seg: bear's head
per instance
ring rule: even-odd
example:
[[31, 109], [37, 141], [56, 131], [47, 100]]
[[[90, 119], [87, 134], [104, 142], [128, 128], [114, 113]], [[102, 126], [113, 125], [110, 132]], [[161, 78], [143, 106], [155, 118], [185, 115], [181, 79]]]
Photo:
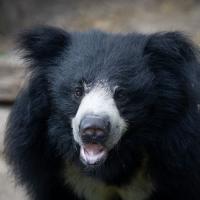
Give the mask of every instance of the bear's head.
[[[80, 33], [75, 32], [69, 33], [62, 30], [49, 27], [40, 27], [24, 33], [20, 37], [20, 45], [24, 52], [24, 57], [30, 64], [31, 77], [29, 82], [30, 96], [35, 103], [34, 113], [37, 108], [41, 114], [46, 116], [40, 119], [46, 124], [45, 128], [48, 146], [56, 157], [61, 157], [65, 160], [77, 162], [88, 170], [93, 168], [100, 173], [116, 173], [120, 171], [126, 173], [127, 169], [139, 166], [152, 145], [157, 145], [160, 137], [180, 120], [191, 106], [196, 106], [196, 102], [191, 102], [195, 86], [195, 78], [189, 75], [192, 70], [187, 68], [188, 63], [192, 64], [196, 59], [189, 41], [180, 33], [175, 32], [144, 35], [135, 33], [129, 34], [111, 34], [95, 31]], [[41, 109], [44, 104], [45, 110]], [[113, 165], [118, 166], [116, 170]]]

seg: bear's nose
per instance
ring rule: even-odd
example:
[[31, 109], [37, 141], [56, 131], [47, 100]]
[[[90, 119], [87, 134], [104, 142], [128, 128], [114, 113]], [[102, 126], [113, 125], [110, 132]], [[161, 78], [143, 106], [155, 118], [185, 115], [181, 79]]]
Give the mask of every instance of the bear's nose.
[[84, 143], [104, 143], [106, 140], [108, 136], [110, 129], [110, 121], [108, 116], [91, 115], [87, 115], [85, 116], [84, 116], [80, 123], [79, 130], [80, 130], [81, 138], [83, 142]]

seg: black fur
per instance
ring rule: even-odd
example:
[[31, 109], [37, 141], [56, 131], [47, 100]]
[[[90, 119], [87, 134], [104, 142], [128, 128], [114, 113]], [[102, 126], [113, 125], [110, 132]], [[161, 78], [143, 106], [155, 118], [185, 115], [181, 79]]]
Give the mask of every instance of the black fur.
[[129, 184], [129, 180], [141, 167], [143, 159], [147, 156], [146, 172], [153, 182], [154, 189], [149, 200], [200, 200], [200, 118], [197, 106], [199, 99], [199, 73], [198, 50], [185, 36], [177, 32], [160, 33], [145, 35], [134, 33], [125, 35], [121, 34], [110, 34], [98, 31], [94, 31], [83, 33], [68, 33], [62, 30], [49, 27], [39, 27], [22, 34], [19, 39], [20, 46], [24, 52], [24, 57], [29, 63], [31, 73], [26, 87], [21, 91], [16, 100], [9, 118], [5, 143], [7, 159], [20, 183], [25, 185], [30, 196], [35, 200], [54, 200], [79, 199], [72, 189], [64, 183], [64, 168], [67, 161], [76, 163], [80, 168], [84, 167], [79, 162], [79, 148], [73, 139], [70, 120], [76, 113], [80, 102], [72, 97], [73, 88], [82, 82], [93, 83], [98, 80], [107, 79], [112, 85], [116, 84], [125, 89], [123, 94], [124, 98], [115, 98], [116, 103], [122, 117], [128, 121], [129, 126], [127, 132], [116, 147], [109, 153], [109, 157], [102, 166], [89, 170], [86, 175], [100, 179], [108, 184], [120, 186]]

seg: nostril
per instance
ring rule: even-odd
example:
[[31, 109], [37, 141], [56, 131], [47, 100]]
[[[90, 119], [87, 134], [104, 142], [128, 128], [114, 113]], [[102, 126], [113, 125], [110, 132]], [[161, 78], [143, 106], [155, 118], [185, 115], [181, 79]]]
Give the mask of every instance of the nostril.
[[81, 138], [83, 142], [83, 143], [87, 144], [88, 143], [103, 143], [105, 142], [107, 138], [107, 134], [106, 134], [102, 131], [90, 131], [88, 130], [86, 131], [81, 134]]
[[105, 135], [104, 131], [100, 129], [96, 129], [96, 135], [100, 137]]
[[103, 130], [94, 128], [88, 128], [83, 130], [82, 131], [82, 135], [99, 136], [101, 136], [105, 134]]

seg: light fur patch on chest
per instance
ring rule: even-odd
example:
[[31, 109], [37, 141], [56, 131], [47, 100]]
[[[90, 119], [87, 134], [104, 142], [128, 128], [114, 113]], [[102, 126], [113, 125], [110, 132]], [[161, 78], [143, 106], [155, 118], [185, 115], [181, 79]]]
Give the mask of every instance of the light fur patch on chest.
[[118, 196], [119, 197], [123, 200], [143, 200], [147, 199], [150, 195], [152, 191], [152, 184], [150, 180], [146, 177], [145, 177], [143, 171], [139, 172], [137, 176], [133, 179], [129, 185], [123, 187], [119, 187], [107, 185], [104, 183], [94, 178], [90, 177], [87, 176], [80, 172], [80, 170], [76, 167], [72, 165], [68, 165], [65, 175], [66, 179], [66, 184], [70, 186], [73, 190], [79, 197], [83, 197], [87, 200], [109, 200], [114, 199]]

